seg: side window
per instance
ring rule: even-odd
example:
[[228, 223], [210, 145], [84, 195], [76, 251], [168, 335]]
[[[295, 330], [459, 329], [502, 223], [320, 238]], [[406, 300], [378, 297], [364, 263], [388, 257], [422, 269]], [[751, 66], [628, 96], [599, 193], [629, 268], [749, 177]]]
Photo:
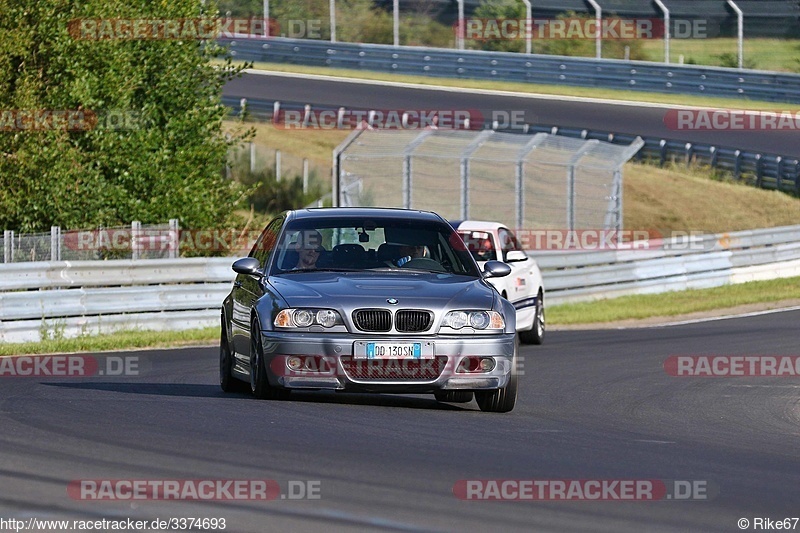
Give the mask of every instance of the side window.
[[259, 260], [262, 271], [276, 247], [278, 236], [284, 221], [282, 217], [272, 220], [259, 237], [249, 255]]

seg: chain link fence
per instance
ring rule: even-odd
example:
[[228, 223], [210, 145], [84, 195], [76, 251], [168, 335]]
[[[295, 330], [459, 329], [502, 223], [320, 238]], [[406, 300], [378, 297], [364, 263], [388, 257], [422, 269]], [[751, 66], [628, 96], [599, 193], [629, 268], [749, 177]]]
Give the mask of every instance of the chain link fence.
[[335, 151], [335, 192], [339, 205], [401, 207], [435, 211], [449, 219], [480, 219], [498, 221], [515, 228], [601, 229], [622, 229], [622, 167], [644, 144], [639, 137], [628, 146], [599, 141], [569, 138], [543, 133], [529, 135], [494, 131], [424, 130], [365, 130], [354, 131]]
[[179, 256], [181, 236], [177, 220], [174, 219], [165, 224], [143, 224], [135, 221], [129, 226], [109, 227], [86, 230], [63, 231], [60, 227], [54, 225], [49, 233], [20, 233], [6, 229], [2, 236], [3, 263], [11, 263], [45, 261], [63, 261], [125, 259], [158, 259], [175, 258]]

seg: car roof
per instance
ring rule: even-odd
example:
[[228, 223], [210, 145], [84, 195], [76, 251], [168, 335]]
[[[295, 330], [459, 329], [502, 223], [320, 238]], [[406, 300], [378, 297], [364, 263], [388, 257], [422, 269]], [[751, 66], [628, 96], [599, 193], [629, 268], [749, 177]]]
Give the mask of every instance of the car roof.
[[465, 220], [459, 222], [455, 221], [450, 224], [454, 225], [457, 223], [456, 229], [460, 231], [492, 231], [507, 227], [501, 223], [496, 222], [472, 220]]
[[442, 222], [443, 220], [438, 214], [428, 211], [415, 210], [396, 208], [368, 207], [330, 207], [328, 208], [308, 208], [288, 212], [290, 218], [300, 219], [329, 218], [344, 218], [370, 216], [385, 218], [412, 220], [427, 220], [433, 222]]

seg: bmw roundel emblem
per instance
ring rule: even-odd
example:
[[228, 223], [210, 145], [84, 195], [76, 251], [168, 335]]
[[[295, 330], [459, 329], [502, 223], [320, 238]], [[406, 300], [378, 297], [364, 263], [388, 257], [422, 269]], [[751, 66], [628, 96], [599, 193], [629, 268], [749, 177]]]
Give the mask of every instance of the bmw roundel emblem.
[[388, 304], [394, 305], [398, 304], [398, 300], [395, 298], [389, 298], [386, 300]]

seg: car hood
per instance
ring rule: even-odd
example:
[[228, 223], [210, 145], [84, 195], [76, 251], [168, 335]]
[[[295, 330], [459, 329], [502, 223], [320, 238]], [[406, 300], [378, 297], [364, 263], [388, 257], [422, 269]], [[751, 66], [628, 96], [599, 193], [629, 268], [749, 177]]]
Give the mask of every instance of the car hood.
[[[365, 307], [389, 307], [440, 310], [465, 309], [493, 309], [494, 290], [479, 279], [449, 274], [423, 273], [406, 273], [400, 274], [373, 272], [323, 273], [306, 272], [272, 277], [268, 281], [291, 307], [326, 307], [347, 310]], [[387, 299], [397, 299], [397, 304], [388, 304]]]

